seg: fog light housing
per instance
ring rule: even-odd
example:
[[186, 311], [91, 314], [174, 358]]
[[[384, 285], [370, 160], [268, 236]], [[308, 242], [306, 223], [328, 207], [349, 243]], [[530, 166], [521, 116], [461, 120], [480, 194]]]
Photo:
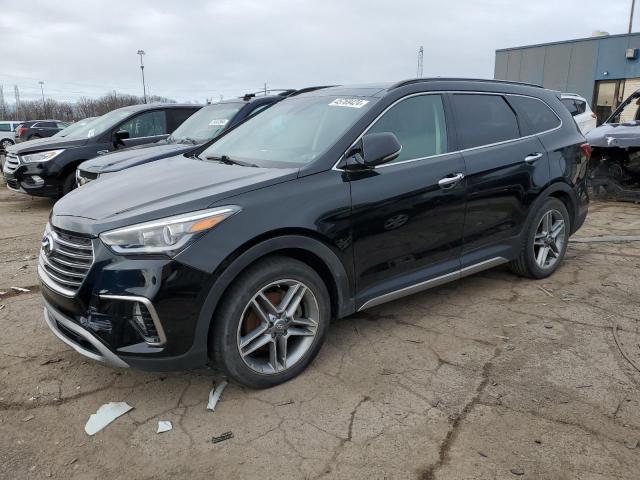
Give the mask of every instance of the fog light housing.
[[40, 186], [44, 184], [44, 181], [40, 176], [36, 175], [30, 175], [32, 176], [27, 176], [25, 177], [26, 183], [37, 186]]
[[133, 303], [132, 318], [132, 323], [143, 337], [146, 342], [150, 344], [160, 344], [160, 338], [152, 316], [147, 307], [143, 304], [139, 302]]

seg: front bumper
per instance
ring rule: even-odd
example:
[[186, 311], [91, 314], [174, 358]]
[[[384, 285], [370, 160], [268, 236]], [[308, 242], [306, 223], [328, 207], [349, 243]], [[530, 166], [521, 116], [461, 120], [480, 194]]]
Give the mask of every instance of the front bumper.
[[[47, 261], [41, 258], [38, 273], [45, 304], [45, 319], [56, 336], [85, 356], [114, 366], [129, 366], [146, 371], [174, 371], [203, 366], [208, 360], [206, 335], [200, 339], [195, 333], [205, 299], [213, 282], [212, 276], [166, 257], [140, 257], [130, 258], [116, 255], [97, 239], [93, 239], [94, 259], [79, 287], [62, 288], [46, 271]], [[149, 313], [143, 320], [151, 329], [141, 329], [134, 308], [137, 304]], [[57, 248], [66, 248], [63, 244]]]
[[15, 164], [16, 160], [9, 158], [5, 161], [3, 172], [5, 181], [8, 188], [15, 191], [35, 196], [54, 197], [58, 195], [60, 191], [60, 183], [57, 176], [50, 176], [46, 170], [38, 168], [38, 164], [29, 165]]
[[126, 367], [130, 366], [121, 359], [110, 350], [96, 337], [59, 311], [45, 301], [44, 314], [44, 318], [47, 324], [54, 334], [62, 341], [74, 349], [79, 353], [87, 357], [114, 367]]

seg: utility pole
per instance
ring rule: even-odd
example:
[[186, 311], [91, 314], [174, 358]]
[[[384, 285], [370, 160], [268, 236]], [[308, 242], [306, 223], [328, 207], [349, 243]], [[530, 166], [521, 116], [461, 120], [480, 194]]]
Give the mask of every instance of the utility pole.
[[264, 94], [266, 97], [267, 93], [267, 84], [265, 81], [264, 86]]
[[145, 81], [144, 73], [143, 56], [145, 55], [145, 51], [143, 50], [138, 50], [137, 53], [140, 57], [140, 65], [142, 77], [144, 103], [146, 104], [147, 102], [146, 88]]
[[423, 46], [420, 46], [418, 53], [417, 75], [417, 78], [422, 78], [423, 74], [423, 55], [424, 51]]
[[19, 113], [20, 103], [19, 89], [17, 85], [14, 85], [14, 92], [16, 108], [16, 120], [20, 119]]
[[6, 117], [6, 106], [4, 98], [3, 87], [4, 86], [0, 85], [0, 119], [4, 120], [8, 119]]
[[47, 115], [46, 110], [46, 105], [43, 88], [44, 82], [42, 81], [37, 82], [40, 84], [41, 88], [42, 97], [43, 109], [43, 115], [46, 119]]
[[628, 33], [632, 33], [633, 22], [633, 18], [635, 5], [635, 0], [632, 0], [631, 7], [630, 15], [629, 20], [629, 24]]

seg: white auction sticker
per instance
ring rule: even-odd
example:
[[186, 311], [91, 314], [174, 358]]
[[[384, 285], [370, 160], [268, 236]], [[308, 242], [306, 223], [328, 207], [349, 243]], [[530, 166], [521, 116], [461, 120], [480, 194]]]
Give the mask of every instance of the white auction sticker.
[[356, 98], [338, 98], [329, 103], [329, 106], [335, 106], [355, 108], [361, 108], [366, 105], [370, 101]]
[[230, 121], [227, 119], [214, 119], [208, 124], [211, 126], [224, 126]]

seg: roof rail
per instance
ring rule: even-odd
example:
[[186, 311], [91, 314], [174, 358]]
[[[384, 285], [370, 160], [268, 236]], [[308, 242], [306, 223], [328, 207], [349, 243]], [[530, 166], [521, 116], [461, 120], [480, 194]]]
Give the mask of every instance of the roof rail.
[[431, 78], [421, 78], [409, 79], [398, 82], [389, 87], [387, 91], [393, 90], [408, 85], [419, 83], [424, 83], [442, 81], [471, 81], [492, 83], [520, 85], [540, 88], [544, 88], [541, 85], [529, 83], [504, 80], [487, 79], [469, 78], [441, 77], [435, 77]]
[[316, 86], [308, 87], [294, 91], [288, 95], [286, 96], [290, 97], [295, 96], [306, 93], [322, 89], [329, 88], [337, 86], [338, 85], [324, 85], [322, 86]]

